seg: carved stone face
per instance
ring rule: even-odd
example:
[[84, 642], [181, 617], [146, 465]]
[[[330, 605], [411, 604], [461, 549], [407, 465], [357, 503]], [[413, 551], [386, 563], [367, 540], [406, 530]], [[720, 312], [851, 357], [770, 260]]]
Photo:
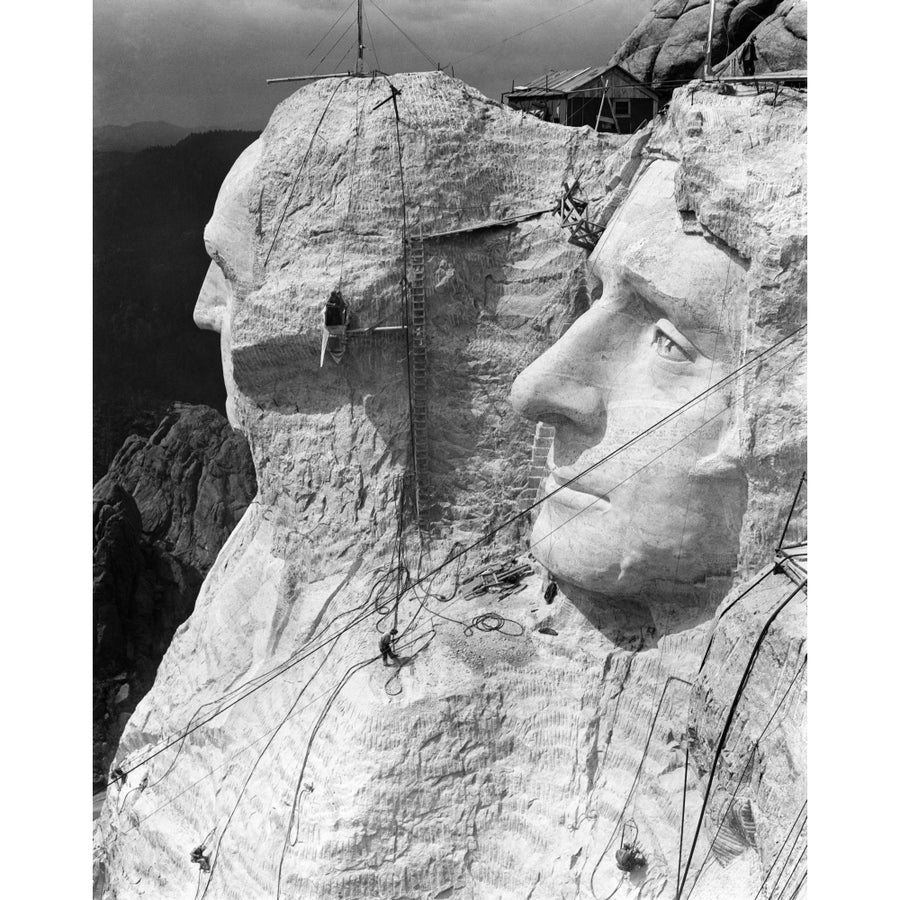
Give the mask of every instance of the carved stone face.
[[229, 421], [234, 428], [239, 427], [234, 407], [235, 388], [231, 355], [231, 321], [235, 292], [251, 284], [253, 275], [252, 237], [253, 223], [250, 213], [249, 190], [255, 167], [259, 158], [261, 143], [257, 140], [245, 149], [226, 177], [218, 195], [213, 215], [206, 227], [204, 236], [207, 250], [212, 260], [194, 310], [194, 322], [199, 328], [218, 332], [221, 336], [221, 348], [224, 378], [227, 392], [226, 409]]
[[[686, 233], [674, 202], [675, 162], [656, 161], [641, 175], [590, 258], [592, 305], [557, 343], [520, 374], [513, 387], [512, 402], [519, 413], [557, 428], [544, 490], [552, 491], [723, 378], [739, 364], [745, 289], [745, 263], [705, 237]], [[712, 574], [728, 574], [735, 563], [747, 485], [736, 454], [735, 415], [730, 387], [718, 391], [602, 464], [542, 504], [532, 535], [533, 553], [560, 581], [601, 597], [646, 595], [647, 589], [673, 583], [692, 584]]]

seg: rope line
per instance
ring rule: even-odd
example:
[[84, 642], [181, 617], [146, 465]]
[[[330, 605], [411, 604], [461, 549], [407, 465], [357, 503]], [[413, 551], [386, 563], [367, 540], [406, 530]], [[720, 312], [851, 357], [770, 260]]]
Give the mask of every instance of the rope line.
[[[191, 725], [196, 713], [192, 717], [186, 730], [160, 747], [155, 748], [149, 755], [125, 771], [126, 775], [145, 765], [158, 755], [180, 742], [234, 705], [257, 691], [318, 651], [329, 645], [357, 624], [370, 616], [377, 610], [373, 609], [361, 615], [332, 637], [307, 652], [292, 657], [289, 663], [282, 665], [278, 670], [268, 674], [261, 682], [239, 696], [230, 700], [201, 722]], [[219, 701], [215, 700], [203, 705], [208, 706]]]
[[409, 42], [430, 64], [433, 68], [438, 69], [438, 63], [417, 44], [378, 4], [375, 0], [369, 0], [375, 7]]
[[[732, 807], [745, 775], [754, 758], [760, 744], [779, 710], [786, 700], [798, 678], [805, 668], [808, 660], [804, 656], [804, 661], [798, 669], [769, 718], [761, 732], [750, 749], [748, 756], [728, 804], [721, 816], [719, 824], [704, 858], [700, 865], [698, 873], [685, 899], [689, 900], [701, 877], [714, 845]], [[680, 863], [678, 872], [680, 876]]]
[[313, 69], [310, 75], [314, 75], [315, 73], [325, 60], [350, 31], [354, 24], [352, 20], [326, 53], [319, 61]]
[[346, 82], [348, 78], [341, 78], [336, 81], [335, 87], [328, 99], [313, 132], [308, 146], [294, 178], [279, 221], [263, 265], [265, 267], [268, 263], [287, 213], [303, 168], [309, 156], [316, 136], [334, 97], [341, 86]]
[[689, 745], [685, 744], [684, 777], [682, 795], [682, 802], [680, 826], [679, 832], [678, 861], [676, 872], [680, 876], [682, 858], [684, 827], [685, 823], [686, 801], [688, 777], [689, 753]]
[[[137, 829], [152, 816], [169, 806], [186, 793], [222, 769], [230, 765], [236, 758], [249, 750], [274, 732], [281, 728], [284, 723], [280, 722], [244, 746], [218, 765], [157, 807], [136, 821], [134, 825], [119, 833], [122, 837]], [[293, 718], [310, 707], [319, 700], [327, 696], [329, 689], [292, 713], [288, 718]]]
[[723, 750], [742, 695], [748, 682], [761, 648], [771, 626], [780, 613], [803, 588], [805, 580], [802, 585], [795, 588], [778, 606], [765, 623], [752, 650], [731, 705], [714, 754], [710, 770], [709, 777], [690, 850], [685, 865], [684, 873], [676, 891], [675, 900], [680, 900], [686, 883], [690, 866], [699, 836], [706, 808], [713, 785], [716, 769]]
[[[713, 415], [675, 442], [667, 447], [655, 456], [613, 486], [607, 493], [611, 493], [652, 465], [676, 447], [704, 428], [717, 418], [730, 410], [728, 406]], [[539, 540], [532, 543], [531, 548], [538, 546], [583, 513], [599, 502], [601, 498], [597, 498], [555, 527]], [[776, 377], [793, 364], [793, 359], [779, 369], [772, 373], [765, 379], [756, 384], [744, 394], [744, 398]], [[583, 477], [580, 475], [575, 478]]]
[[[808, 819], [808, 815], [804, 814], [802, 822], [800, 822], [799, 827], [785, 858], [784, 862], [781, 867], [773, 885], [771, 895], [777, 887], [780, 880], [803, 830], [806, 826]], [[803, 808], [806, 808], [806, 801]]]
[[[781, 900], [790, 884], [794, 874], [802, 861], [807, 852], [807, 844], [805, 844], [799, 855], [785, 882], [784, 886], [775, 900]], [[801, 830], [806, 824], [804, 821], [804, 826], [801, 826]], [[798, 830], [798, 837], [800, 832]], [[775, 886], [777, 887], [777, 881]]]
[[797, 825], [807, 806], [807, 802], [805, 799], [787, 833], [781, 843], [781, 846], [778, 853], [773, 861], [770, 865], [753, 899], [757, 900], [762, 892], [772, 871], [780, 858], [790, 836]]
[[[362, 660], [349, 667], [338, 683], [319, 715], [309, 737], [297, 780], [290, 814], [277, 870], [276, 893], [276, 900], [280, 900], [283, 865], [288, 846], [295, 846], [300, 836], [295, 840], [291, 838], [291, 833], [296, 816], [297, 808], [297, 802], [314, 741], [326, 718], [338, 696], [355, 673], [367, 667], [380, 659], [380, 654], [368, 659]], [[413, 638], [406, 646], [414, 642], [418, 638]]]
[[779, 541], [777, 550], [781, 550], [783, 544], [798, 500], [804, 483], [808, 473], [804, 470], [801, 478], [787, 517], [785, 523], [784, 528]]
[[807, 877], [807, 870], [803, 870], [805, 871], [799, 880], [791, 896], [790, 900], [795, 900], [798, 896]]
[[[670, 599], [674, 599], [675, 585], [678, 575], [682, 558], [686, 525], [690, 510], [690, 503], [694, 488], [696, 464], [699, 457], [702, 434], [698, 429], [696, 445], [694, 452], [694, 463], [689, 474], [687, 497], [685, 503], [675, 569]], [[733, 260], [731, 255], [729, 254], [717, 321], [715, 341], [710, 359], [712, 362], [716, 359], [721, 333], [721, 327], [725, 309], [725, 303]], [[712, 381], [714, 371], [714, 367], [711, 363], [707, 388]], [[705, 416], [708, 401], [708, 396], [703, 402], [703, 413]]]
[[667, 679], [662, 689], [655, 713], [648, 732], [640, 762], [633, 778], [632, 783], [621, 810], [611, 831], [609, 838], [592, 871], [589, 883], [592, 895], [596, 898], [596, 893], [594, 887], [594, 881], [597, 871], [612, 843], [626, 812], [629, 803], [633, 795], [642, 772], [642, 768], [648, 754], [650, 744], [657, 720], [661, 711], [666, 692], [672, 681], [678, 681], [692, 688], [691, 682], [677, 676], [671, 675]]
[[711, 628], [709, 641], [698, 671], [698, 675], [702, 672], [712, 647], [718, 626], [726, 614], [745, 596], [766, 579], [769, 575], [773, 574], [776, 565], [772, 563], [764, 569], [762, 573], [746, 588], [718, 615]]
[[307, 54], [304, 58], [304, 61], [310, 57], [314, 53], [343, 18], [353, 5], [355, 4], [356, 0], [351, 0], [346, 7], [325, 33]]
[[[440, 564], [405, 587], [399, 596], [414, 590], [453, 562], [460, 560], [469, 552], [489, 540], [507, 526], [529, 514], [532, 510], [563, 489], [694, 406], [710, 392], [721, 389], [748, 368], [779, 349], [807, 328], [804, 324], [794, 332], [745, 362], [715, 384], [643, 430], [570, 479], [490, 530], [467, 546], [449, 556]], [[193, 726], [189, 725], [183, 733], [157, 748], [144, 759], [125, 771], [126, 775], [180, 741], [244, 698], [254, 692], [310, 655], [326, 646], [344, 631], [340, 631], [338, 635], [311, 649], [308, 653], [298, 656], [306, 647], [315, 642], [315, 637], [301, 647], [280, 670], [259, 677], [262, 681], [245, 694], [222, 707], [203, 721]], [[377, 607], [362, 614], [346, 626], [345, 631], [377, 612]], [[341, 614], [336, 619], [366, 606], [366, 602], [355, 609]], [[219, 701], [210, 701], [207, 706]], [[115, 780], [107, 783], [108, 788]]]
[[353, 150], [350, 168], [347, 207], [344, 218], [342, 233], [341, 256], [339, 278], [339, 291], [343, 286], [343, 278], [345, 255], [349, 237], [349, 231], [348, 226], [350, 218], [354, 195], [354, 179], [357, 173], [357, 158], [361, 129], [360, 109], [362, 104], [360, 92], [357, 90], [356, 101], [354, 139]]
[[576, 6], [562, 12], [556, 14], [544, 20], [517, 32], [458, 59], [453, 63], [442, 67], [442, 69], [453, 67], [467, 60], [497, 47], [524, 34], [547, 24], [552, 21], [569, 14], [595, 2], [595, 0], [586, 0]]
[[380, 70], [380, 62], [379, 62], [372, 32], [369, 23], [367, 12], [365, 6], [363, 6], [363, 15], [370, 44], [375, 60], [376, 70]]
[[808, 327], [804, 324], [793, 332], [742, 364], [709, 388], [687, 401], [628, 440], [560, 485], [488, 531], [465, 548], [449, 558], [439, 566], [422, 576], [409, 587], [416, 586], [474, 548], [486, 542], [514, 522], [526, 516], [539, 505], [624, 451], [640, 440], [664, 426], [700, 402], [709, 394], [723, 388], [748, 368], [782, 348], [785, 344], [800, 335]]
[[278, 734], [282, 727], [288, 720], [305, 693], [325, 665], [337, 645], [336, 641], [329, 649], [313, 673], [298, 693], [285, 716], [274, 730], [263, 748], [258, 755], [246, 777], [229, 815], [220, 832], [216, 845], [209, 874], [200, 900], [204, 899], [217, 867], [221, 846], [228, 828], [235, 814], [248, 785], [259, 764]]

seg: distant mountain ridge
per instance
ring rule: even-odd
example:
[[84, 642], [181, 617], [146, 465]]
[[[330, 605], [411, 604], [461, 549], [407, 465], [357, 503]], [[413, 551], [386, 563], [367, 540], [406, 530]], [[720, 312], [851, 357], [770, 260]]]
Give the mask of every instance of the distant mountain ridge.
[[172, 146], [191, 134], [204, 133], [214, 131], [233, 131], [238, 130], [259, 131], [259, 128], [225, 128], [221, 126], [203, 126], [183, 127], [163, 121], [136, 122], [127, 126], [117, 125], [96, 126], [93, 130], [93, 150], [99, 152], [136, 152], [153, 147], [167, 147]]
[[224, 413], [225, 399], [218, 334], [197, 330], [191, 313], [209, 265], [202, 235], [222, 181], [237, 157], [258, 136], [258, 132], [212, 131], [185, 137], [172, 146], [147, 148], [141, 151], [93, 152], [93, 221], [94, 453], [93, 482], [100, 478], [128, 434], [149, 434], [165, 408], [174, 401], [208, 405]]
[[125, 126], [111, 125], [95, 127], [93, 131], [93, 145], [95, 151], [119, 151], [134, 152], [153, 146], [171, 146], [190, 134], [193, 130], [162, 121], [140, 122]]

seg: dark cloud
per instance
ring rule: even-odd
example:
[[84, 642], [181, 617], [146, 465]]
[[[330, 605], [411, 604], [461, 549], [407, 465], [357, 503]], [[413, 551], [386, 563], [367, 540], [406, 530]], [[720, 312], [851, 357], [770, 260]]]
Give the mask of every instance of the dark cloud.
[[[318, 71], [344, 70], [355, 63], [355, 0], [94, 0], [94, 107], [95, 125], [160, 119], [187, 126], [209, 125], [263, 127], [274, 106], [292, 89], [266, 86], [265, 77], [310, 73], [338, 40]], [[429, 63], [376, 7], [376, 3], [434, 60], [443, 65], [461, 60], [454, 74], [496, 99], [514, 80], [521, 81], [552, 68], [569, 68], [604, 63], [652, 4], [652, 0], [598, 0], [469, 59], [465, 57], [560, 12], [576, 7], [585, 0], [565, 0], [553, 4], [532, 0], [367, 0], [365, 7], [374, 47], [367, 48], [367, 63], [388, 71], [411, 71], [431, 68]], [[348, 5], [343, 20], [313, 53], [316, 43]], [[338, 41], [346, 25], [353, 25], [346, 36]]]

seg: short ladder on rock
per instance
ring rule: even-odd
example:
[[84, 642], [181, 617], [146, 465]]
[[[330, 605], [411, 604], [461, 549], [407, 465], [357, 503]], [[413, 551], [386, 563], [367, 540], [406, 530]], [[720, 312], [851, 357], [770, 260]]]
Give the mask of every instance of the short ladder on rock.
[[428, 415], [427, 382], [428, 377], [425, 306], [425, 267], [423, 242], [421, 226], [416, 226], [410, 238], [410, 251], [409, 258], [411, 273], [410, 285], [411, 303], [411, 333], [410, 337], [412, 361], [412, 432], [413, 436], [417, 511], [421, 510], [421, 500], [424, 496], [428, 464]]
[[538, 422], [535, 429], [531, 457], [525, 489], [520, 496], [520, 509], [524, 510], [537, 500], [540, 486], [547, 472], [547, 463], [549, 452], [555, 438], [555, 428], [542, 422]]
[[558, 202], [556, 212], [560, 219], [561, 227], [568, 229], [570, 233], [569, 242], [581, 246], [590, 251], [595, 247], [604, 229], [600, 225], [590, 222], [588, 212], [588, 201], [574, 196], [579, 184], [577, 178], [570, 187], [566, 181], [563, 186], [563, 194]]

